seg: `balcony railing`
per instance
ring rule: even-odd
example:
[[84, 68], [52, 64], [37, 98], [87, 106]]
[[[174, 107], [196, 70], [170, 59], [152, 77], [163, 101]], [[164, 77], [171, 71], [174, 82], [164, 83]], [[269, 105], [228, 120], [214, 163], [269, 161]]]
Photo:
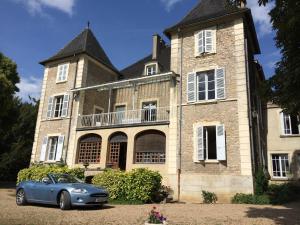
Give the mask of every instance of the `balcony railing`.
[[142, 109], [117, 112], [105, 113], [100, 114], [84, 115], [80, 115], [78, 118], [78, 123], [77, 128], [92, 128], [112, 126], [122, 125], [139, 124], [148, 124], [160, 122], [169, 122], [169, 107], [162, 107], [160, 108]]

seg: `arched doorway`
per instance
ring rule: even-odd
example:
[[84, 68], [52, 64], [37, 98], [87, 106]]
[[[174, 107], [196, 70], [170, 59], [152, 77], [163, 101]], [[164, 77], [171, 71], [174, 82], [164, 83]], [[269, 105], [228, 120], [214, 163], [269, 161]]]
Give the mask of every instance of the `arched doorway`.
[[112, 134], [109, 139], [109, 148], [108, 161], [107, 166], [112, 168], [117, 169], [126, 170], [127, 149], [127, 136], [125, 133], [119, 132], [115, 132], [117, 133]]
[[100, 163], [101, 149], [102, 140], [101, 136], [100, 136], [96, 134], [88, 134], [83, 136], [79, 139], [78, 146], [78, 150], [77, 163], [82, 164], [87, 163], [91, 164], [95, 164]]
[[135, 163], [140, 164], [161, 164], [165, 163], [166, 157], [166, 137], [164, 133], [160, 131], [156, 130], [148, 130], [140, 132], [136, 135], [135, 140], [135, 150], [134, 159]]

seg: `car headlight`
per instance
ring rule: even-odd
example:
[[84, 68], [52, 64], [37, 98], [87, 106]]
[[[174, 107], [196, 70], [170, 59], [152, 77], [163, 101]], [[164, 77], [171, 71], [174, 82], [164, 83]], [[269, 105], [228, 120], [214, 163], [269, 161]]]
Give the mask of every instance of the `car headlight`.
[[80, 189], [82, 188], [78, 189], [73, 189], [72, 192], [75, 193], [87, 193], [87, 190], [85, 189]]

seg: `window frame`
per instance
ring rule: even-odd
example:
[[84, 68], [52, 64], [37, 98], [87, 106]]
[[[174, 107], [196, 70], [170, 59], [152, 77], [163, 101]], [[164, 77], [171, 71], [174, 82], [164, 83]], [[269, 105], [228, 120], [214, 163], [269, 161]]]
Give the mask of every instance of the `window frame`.
[[[283, 136], [287, 136], [300, 135], [300, 124], [298, 124], [298, 132], [297, 134], [293, 134], [293, 130], [292, 125], [291, 115], [283, 112], [281, 110], [280, 114], [281, 126], [281, 133]], [[286, 120], [285, 118], [287, 117], [289, 125], [289, 128], [286, 128], [287, 124], [286, 125]], [[300, 117], [298, 114], [297, 117], [298, 122], [300, 122]], [[285, 131], [289, 130], [289, 133], [288, 133]]]
[[[68, 76], [70, 63], [68, 61], [67, 63], [63, 63], [58, 65], [57, 68], [56, 83], [62, 83], [67, 81], [68, 80]], [[61, 79], [60, 72], [60, 68], [61, 68], [65, 67], [66, 65], [66, 69], [64, 70], [63, 68], [64, 73], [65, 72], [64, 76], [61, 77], [66, 78], [61, 80], [60, 77]]]
[[[216, 90], [217, 92], [216, 85], [216, 70], [205, 70], [207, 71], [197, 72], [196, 73], [196, 102], [209, 101], [217, 100], [217, 95]], [[205, 95], [205, 99], [199, 99], [199, 92], [200, 94], [199, 87], [199, 79], [200, 75], [203, 75], [204, 74], [205, 78], [204, 76], [205, 81], [201, 83], [204, 83], [205, 87], [205, 92], [204, 90]], [[209, 83], [209, 82], [213, 82], [212, 81], [208, 81], [208, 72], [211, 72], [209, 71], [213, 71], [213, 76], [214, 76], [213, 80], [214, 85], [214, 89], [210, 90], [208, 89]], [[214, 98], [210, 99], [208, 98], [209, 96], [209, 91], [211, 91], [214, 90]], [[201, 92], [203, 92], [202, 90]]]
[[[287, 153], [271, 153], [271, 158], [272, 174], [272, 178], [277, 179], [288, 179], [288, 174], [290, 169], [289, 154]], [[279, 172], [280, 174], [280, 176], [274, 175], [274, 170], [273, 161], [274, 161], [278, 160], [277, 159], [273, 159], [273, 156], [278, 156], [278, 159], [279, 170], [275, 170], [275, 172]], [[282, 165], [282, 161], [287, 161], [287, 166], [285, 166], [286, 171], [283, 171]], [[287, 175], [283, 176], [283, 174], [284, 173]], [[283, 159], [284, 155], [286, 158]], [[274, 163], [277, 164], [276, 162]]]
[[[150, 76], [157, 75], [159, 73], [158, 68], [158, 63], [149, 63], [145, 65], [145, 70], [144, 72], [145, 76]], [[148, 68], [149, 68], [153, 67], [151, 68], [155, 67], [155, 71], [153, 74], [153, 72], [150, 74], [148, 74]]]
[[[60, 118], [62, 117], [63, 105], [64, 99], [64, 95], [56, 95], [58, 96], [53, 96], [54, 98], [54, 102], [53, 106], [54, 106], [52, 110], [53, 111], [52, 114], [53, 112], [52, 116], [53, 114], [52, 118]], [[57, 109], [56, 111], [57, 101], [59, 99], [61, 99], [61, 102], [58, 104], [60, 105], [58, 111], [58, 116], [56, 116]]]
[[[58, 146], [58, 144], [59, 136], [54, 135], [52, 136], [48, 136], [47, 150], [46, 157], [46, 162], [54, 162], [56, 161], [56, 157]], [[49, 158], [50, 154], [50, 151], [52, 147], [52, 143], [55, 138], [56, 140], [55, 149], [53, 153], [53, 159], [51, 159]]]

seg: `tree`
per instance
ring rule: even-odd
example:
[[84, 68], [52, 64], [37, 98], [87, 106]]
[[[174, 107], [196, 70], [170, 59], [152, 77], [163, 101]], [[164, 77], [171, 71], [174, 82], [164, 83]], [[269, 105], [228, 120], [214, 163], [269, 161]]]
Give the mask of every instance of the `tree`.
[[30, 161], [31, 152], [34, 136], [36, 120], [38, 109], [38, 101], [31, 99], [31, 102], [21, 102], [23, 101], [14, 95], [19, 91], [16, 85], [20, 80], [17, 70], [17, 65], [11, 60], [1, 53], [0, 54], [0, 103], [1, 107], [0, 114], [0, 181], [4, 181], [15, 180], [19, 170], [28, 166]]
[[276, 46], [280, 49], [281, 55], [280, 61], [276, 64], [275, 73], [270, 79], [266, 81], [264, 91], [263, 89], [263, 94], [267, 99], [280, 106], [285, 111], [292, 114], [294, 113], [298, 114], [300, 111], [300, 37], [300, 0], [258, 0], [258, 4], [262, 5], [268, 4], [270, 1], [275, 2], [275, 6], [270, 12], [271, 20], [275, 35]]

